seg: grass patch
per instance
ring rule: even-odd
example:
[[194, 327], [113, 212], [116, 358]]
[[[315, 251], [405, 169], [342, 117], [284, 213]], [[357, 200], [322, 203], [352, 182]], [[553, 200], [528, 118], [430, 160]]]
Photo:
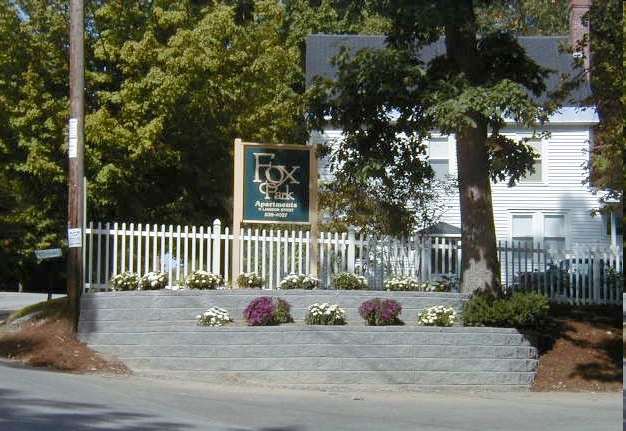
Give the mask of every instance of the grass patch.
[[46, 301], [31, 305], [14, 312], [7, 317], [7, 322], [11, 322], [25, 316], [33, 314], [35, 318], [39, 320], [44, 319], [65, 317], [69, 316], [70, 310], [69, 297], [65, 296], [48, 301]]

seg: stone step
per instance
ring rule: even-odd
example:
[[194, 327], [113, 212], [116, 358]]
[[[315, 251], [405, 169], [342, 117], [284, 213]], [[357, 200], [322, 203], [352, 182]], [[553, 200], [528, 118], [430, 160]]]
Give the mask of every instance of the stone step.
[[109, 332], [99, 331], [91, 333], [80, 333], [81, 339], [90, 344], [173, 345], [256, 345], [260, 344], [299, 345], [321, 344], [326, 345], [377, 345], [381, 346], [402, 344], [407, 345], [443, 345], [466, 346], [484, 345], [501, 346], [530, 346], [529, 340], [515, 330], [501, 331], [473, 331], [480, 328], [447, 328], [396, 326], [373, 327], [369, 326], [329, 326], [281, 325], [268, 327], [226, 326], [218, 328], [208, 327], [170, 327], [159, 329], [134, 330], [130, 329], [123, 332]]
[[435, 391], [444, 390], [467, 391], [483, 390], [490, 391], [527, 391], [534, 378], [534, 372], [477, 372], [419, 371], [394, 372], [388, 371], [288, 371], [277, 370], [251, 371], [184, 371], [164, 369], [146, 369], [136, 368], [135, 375], [210, 382], [215, 383], [268, 385], [290, 387], [322, 388], [336, 390], [350, 390], [361, 388], [371, 391], [386, 389], [397, 391], [402, 390], [418, 391], [422, 390]]
[[274, 371], [279, 372], [311, 372], [322, 371], [361, 372], [366, 373], [374, 371], [388, 373], [441, 372], [468, 373], [525, 373], [535, 371], [536, 360], [524, 359], [446, 359], [441, 357], [416, 359], [412, 358], [385, 358], [383, 363], [380, 358], [337, 358], [321, 356], [309, 357], [294, 357], [252, 358], [248, 357], [226, 358], [200, 357], [190, 358], [153, 356], [155, 357], [133, 358], [120, 357], [122, 361], [133, 368], [142, 369], [165, 369], [183, 371], [216, 371], [249, 372]]
[[[241, 358], [255, 358], [260, 359], [308, 357], [312, 356], [334, 358], [345, 357], [345, 347], [341, 346], [301, 345], [283, 345], [278, 348], [274, 346], [258, 345], [254, 346], [246, 345], [222, 345], [206, 346], [184, 345], [168, 345], [104, 344], [93, 345], [102, 353], [124, 360], [148, 358], [216, 358], [226, 360]], [[505, 346], [424, 346], [402, 345], [386, 346], [383, 350], [379, 346], [365, 345], [350, 345], [350, 357], [385, 360], [395, 358], [435, 359], [439, 358], [452, 359], [524, 359], [536, 359], [536, 351], [531, 347]]]
[[304, 319], [308, 307], [315, 303], [325, 303], [337, 304], [345, 309], [348, 321], [358, 322], [363, 320], [358, 313], [359, 306], [365, 301], [373, 298], [394, 299], [400, 302], [403, 308], [400, 318], [407, 323], [416, 321], [418, 313], [425, 308], [436, 305], [443, 305], [455, 308], [460, 318], [463, 303], [468, 297], [454, 293], [390, 292], [384, 291], [282, 290], [237, 289], [239, 290], [217, 290], [207, 291], [185, 290], [173, 291], [169, 290], [153, 291], [105, 292], [86, 293], [81, 300], [81, 321], [113, 321], [117, 320], [130, 321], [186, 321], [209, 308], [215, 306], [226, 309], [234, 319], [242, 321], [244, 310], [253, 299], [260, 296], [278, 297], [287, 301], [291, 306], [291, 313], [294, 319], [300, 320]]

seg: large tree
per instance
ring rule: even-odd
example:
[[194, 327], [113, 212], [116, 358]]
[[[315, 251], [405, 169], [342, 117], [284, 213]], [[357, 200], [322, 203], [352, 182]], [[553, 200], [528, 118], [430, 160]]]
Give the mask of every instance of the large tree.
[[[89, 219], [159, 223], [206, 223], [217, 217], [229, 220], [233, 138], [274, 142], [306, 143], [302, 97], [304, 77], [299, 42], [292, 38], [285, 5], [275, 1], [122, 0], [113, 2], [86, 0], [86, 169], [88, 192]], [[0, 258], [10, 255], [25, 263], [32, 259], [32, 249], [63, 246], [67, 223], [67, 156], [66, 133], [68, 110], [68, 2], [33, 0], [0, 0], [0, 159], [3, 163], [0, 173]]]
[[[344, 136], [334, 157], [339, 168], [338, 180], [350, 184], [375, 184], [378, 195], [389, 200], [408, 199], [416, 186], [433, 176], [425, 160], [425, 141], [433, 130], [456, 135], [463, 247], [461, 291], [469, 292], [480, 289], [500, 295], [500, 270], [497, 254], [491, 195], [491, 180], [506, 180], [513, 184], [532, 168], [533, 150], [523, 142], [515, 142], [499, 134], [508, 118], [530, 127], [547, 118], [548, 111], [534, 99], [544, 91], [543, 79], [548, 73], [531, 60], [510, 34], [498, 31], [480, 35], [474, 9], [491, 2], [464, 0], [433, 1], [397, 0], [376, 0], [371, 2], [373, 10], [390, 20], [392, 27], [385, 50], [341, 54], [337, 61], [339, 72], [337, 80], [320, 80], [311, 91], [312, 126], [320, 129], [330, 122], [343, 128]], [[422, 54], [434, 43], [444, 43], [443, 53], [426, 60]]]
[[235, 137], [258, 141], [301, 143], [306, 142], [301, 95], [296, 90], [303, 78], [297, 47], [286, 44], [288, 34], [276, 30], [284, 26], [284, 7], [275, 1], [237, 2], [206, 2], [200, 8], [195, 1], [161, 1], [155, 2], [105, 2], [95, 13], [94, 64], [99, 67], [93, 75], [93, 112], [87, 116], [87, 150], [92, 216], [104, 219], [186, 223], [205, 223], [217, 217], [229, 220], [232, 143]]
[[592, 95], [586, 103], [597, 108], [600, 120], [594, 131], [594, 142], [590, 167], [590, 182], [595, 189], [608, 193], [604, 198], [604, 204], [610, 209], [621, 208], [625, 175], [623, 167], [623, 152], [625, 148], [625, 141], [623, 131], [624, 114], [623, 109], [625, 72], [623, 54], [624, 39], [623, 34], [624, 22], [622, 17], [623, 2], [616, 0], [594, 0], [587, 18], [590, 25], [589, 41], [591, 53], [589, 73]]
[[66, 150], [63, 132], [67, 109], [67, 2], [35, 0], [31, 1], [15, 1], [1, 0], [0, 5], [0, 162], [0, 259], [10, 265], [0, 265], [3, 279], [27, 277], [28, 265], [34, 261], [33, 249], [61, 246], [66, 230]]

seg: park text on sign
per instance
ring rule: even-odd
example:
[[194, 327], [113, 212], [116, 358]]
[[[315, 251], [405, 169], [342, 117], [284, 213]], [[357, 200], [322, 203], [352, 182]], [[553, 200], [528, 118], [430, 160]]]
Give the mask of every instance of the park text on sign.
[[253, 144], [244, 144], [244, 197], [243, 220], [247, 222], [309, 223], [309, 197], [310, 161], [311, 153], [310, 148], [295, 146], [291, 147]]

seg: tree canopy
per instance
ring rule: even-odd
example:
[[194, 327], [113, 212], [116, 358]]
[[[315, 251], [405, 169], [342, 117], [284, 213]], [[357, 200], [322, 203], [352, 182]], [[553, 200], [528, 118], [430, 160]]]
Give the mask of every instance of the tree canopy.
[[[151, 223], [206, 224], [217, 218], [230, 222], [232, 147], [235, 136], [252, 141], [305, 144], [308, 136], [305, 125], [304, 80], [304, 39], [310, 32], [380, 31], [386, 23], [359, 11], [351, 2], [290, 0], [225, 0], [161, 0], [117, 1], [85, 0], [86, 73], [85, 168], [87, 183], [88, 219]], [[2, 260], [9, 255], [26, 264], [32, 261], [33, 249], [62, 246], [66, 235], [67, 209], [68, 19], [68, 2], [33, 0], [0, 0], [0, 157], [3, 162], [0, 174], [0, 231]]]
[[589, 14], [586, 18], [590, 25], [589, 41], [591, 53], [589, 76], [592, 90], [592, 95], [586, 103], [597, 108], [601, 120], [594, 131], [594, 147], [591, 155], [590, 174], [590, 182], [595, 189], [609, 193], [603, 197], [604, 205], [611, 209], [622, 206], [623, 187], [626, 181], [622, 160], [625, 147], [624, 131], [624, 113], [623, 108], [625, 101], [624, 80], [624, 39], [623, 35], [624, 23], [622, 17], [623, 2], [615, 0], [596, 0], [592, 4]]
[[[246, 18], [237, 7], [218, 2], [199, 9], [194, 2], [146, 2], [136, 15], [146, 20], [134, 37], [128, 37], [137, 24], [130, 22], [130, 29], [117, 24], [131, 13], [117, 3], [107, 3], [96, 11], [94, 24], [98, 39], [94, 46], [94, 60], [99, 67], [92, 75], [98, 85], [94, 95], [94, 110], [86, 117], [92, 212], [99, 218], [152, 220], [166, 222], [206, 223], [211, 218], [229, 219], [232, 141], [238, 136], [261, 141], [304, 143], [306, 139], [302, 118], [303, 110], [296, 87], [303, 78], [297, 48], [286, 44], [286, 35], [275, 30], [284, 24], [284, 10], [276, 1], [255, 1], [254, 15]], [[140, 3], [131, 2], [136, 9]]]
[[[321, 79], [312, 89], [310, 95], [313, 128], [322, 129], [329, 122], [343, 129], [343, 135], [334, 154], [339, 188], [361, 186], [376, 199], [392, 208], [419, 198], [419, 185], [431, 181], [433, 173], [424, 156], [427, 141], [432, 131], [456, 135], [460, 202], [461, 206], [463, 254], [461, 287], [464, 292], [483, 289], [499, 295], [500, 284], [492, 206], [490, 180], [506, 180], [512, 185], [532, 169], [533, 150], [523, 142], [512, 141], [500, 133], [507, 117], [529, 127], [546, 120], [550, 109], [538, 104], [534, 99], [546, 90], [543, 81], [548, 72], [533, 62], [510, 34], [498, 31], [480, 35], [475, 8], [484, 3], [469, 1], [429, 1], [379, 0], [370, 2], [374, 11], [389, 20], [392, 26], [385, 49], [376, 51], [344, 52], [336, 60], [339, 70], [337, 79]], [[443, 54], [427, 59], [423, 57], [424, 48], [435, 43], [444, 43]]]
[[[345, 187], [337, 192], [344, 207], [362, 202], [362, 216], [388, 226], [389, 231], [411, 225], [411, 211], [397, 213], [394, 208], [430, 197], [415, 184], [432, 185], [431, 174], [423, 159], [424, 140], [433, 128], [456, 133], [500, 125], [500, 108], [526, 122], [539, 114], [525, 90], [541, 91], [541, 70], [526, 61], [511, 37], [496, 31], [509, 26], [514, 33], [559, 32], [562, 13], [544, 13], [544, 8], [562, 9], [563, 0], [544, 2], [369, 1], [361, 3], [342, 0], [122, 0], [116, 1], [86, 0], [86, 162], [88, 220], [205, 224], [216, 217], [228, 222], [230, 215], [232, 143], [236, 136], [250, 140], [304, 144], [307, 139], [304, 90], [304, 40], [309, 33], [362, 33], [389, 34], [392, 49], [379, 54], [360, 54], [354, 62], [346, 52], [341, 80], [346, 95], [332, 101], [336, 120], [349, 124], [354, 133], [343, 153]], [[68, 2], [35, 0], [0, 0], [0, 263], [0, 272], [18, 277], [32, 261], [32, 250], [64, 245], [67, 223]], [[528, 168], [531, 151], [522, 144], [505, 141], [496, 133], [481, 143], [488, 169], [495, 178], [515, 181]], [[427, 64], [411, 49], [435, 41], [444, 33], [450, 42], [446, 55]], [[365, 195], [353, 192], [367, 178], [375, 178]], [[483, 36], [477, 50], [465, 50], [465, 43], [475, 43], [477, 34]], [[400, 114], [398, 123], [385, 122], [391, 110]], [[400, 141], [373, 140], [399, 134], [403, 136]], [[501, 60], [499, 48], [512, 54]], [[358, 129], [365, 115], [368, 128]]]

